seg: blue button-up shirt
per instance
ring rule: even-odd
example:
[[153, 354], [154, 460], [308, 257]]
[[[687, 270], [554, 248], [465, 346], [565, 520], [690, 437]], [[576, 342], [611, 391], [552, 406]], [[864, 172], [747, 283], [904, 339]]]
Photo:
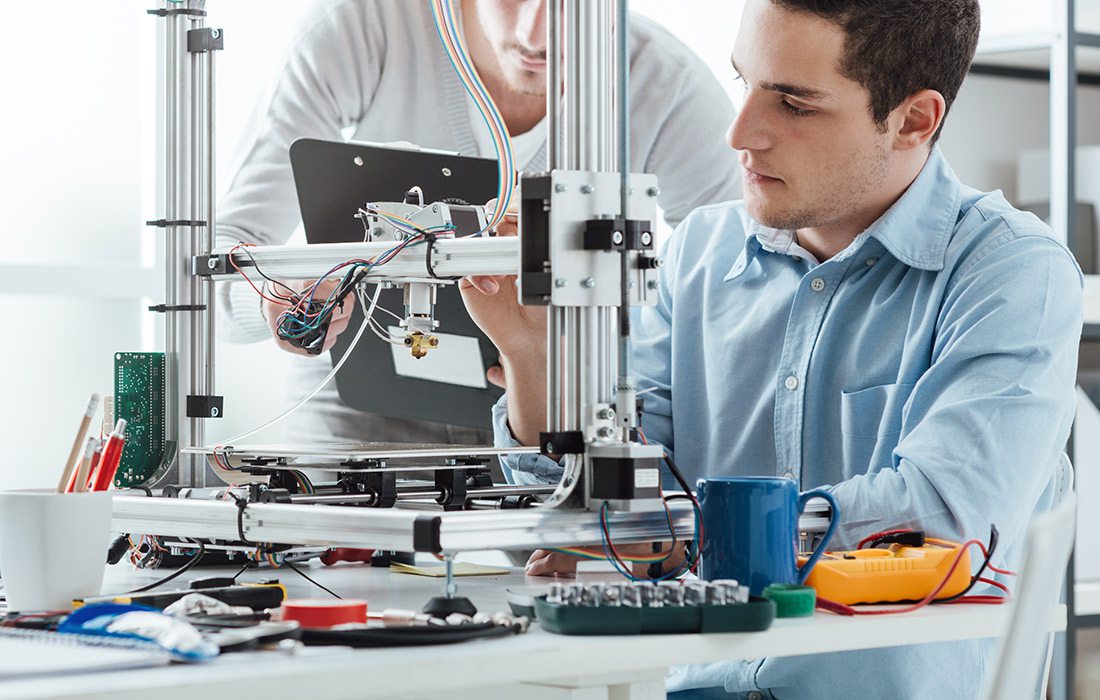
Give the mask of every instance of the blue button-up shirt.
[[[907, 527], [951, 540], [987, 539], [992, 522], [1002, 534], [997, 558], [1014, 565], [1031, 513], [1050, 507], [1052, 479], [1072, 421], [1083, 280], [1073, 258], [1037, 217], [1013, 209], [998, 192], [985, 194], [961, 185], [937, 148], [914, 183], [884, 215], [834, 258], [820, 262], [798, 244], [793, 232], [769, 229], [753, 221], [740, 201], [706, 207], [689, 215], [666, 246], [658, 304], [639, 313], [632, 345], [639, 389], [646, 390], [642, 425], [650, 441], [665, 444], [689, 479], [713, 475], [790, 475], [805, 489], [828, 485], [840, 505], [841, 523], [830, 549], [847, 549], [874, 531]], [[775, 697], [840, 698], [859, 691], [874, 697], [937, 698], [979, 696], [988, 644], [962, 642], [874, 651], [734, 662], [676, 669], [670, 681], [670, 691], [717, 686], [728, 692], [770, 691]], [[518, 481], [554, 479], [561, 469], [546, 457], [527, 456], [507, 462]], [[513, 444], [502, 402], [495, 411], [498, 444]]]

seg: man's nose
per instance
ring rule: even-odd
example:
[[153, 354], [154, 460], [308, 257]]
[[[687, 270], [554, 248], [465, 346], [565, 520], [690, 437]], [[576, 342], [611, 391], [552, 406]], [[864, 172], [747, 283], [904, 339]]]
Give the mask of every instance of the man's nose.
[[523, 48], [533, 53], [546, 51], [546, 0], [527, 0], [521, 3], [516, 30], [516, 40]]
[[749, 95], [743, 101], [734, 120], [728, 129], [726, 135], [728, 144], [736, 150], [760, 150], [768, 147], [769, 141], [766, 122], [763, 118], [761, 106], [753, 96]]

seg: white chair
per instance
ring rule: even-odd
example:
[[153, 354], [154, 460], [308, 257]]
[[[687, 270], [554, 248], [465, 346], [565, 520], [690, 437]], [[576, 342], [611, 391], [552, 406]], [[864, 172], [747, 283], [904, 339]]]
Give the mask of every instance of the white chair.
[[[1075, 539], [1077, 497], [1073, 490], [1073, 472], [1067, 456], [1063, 455], [1055, 484], [1054, 505], [1050, 512], [1035, 519], [1029, 527], [1016, 583], [1009, 626], [999, 651], [998, 659], [987, 681], [987, 700], [1034, 700], [1038, 697], [1044, 697], [1054, 637], [1053, 633], [1045, 633], [1059, 600], [1068, 561]], [[1037, 689], [1036, 682], [1041, 676], [1043, 682]]]

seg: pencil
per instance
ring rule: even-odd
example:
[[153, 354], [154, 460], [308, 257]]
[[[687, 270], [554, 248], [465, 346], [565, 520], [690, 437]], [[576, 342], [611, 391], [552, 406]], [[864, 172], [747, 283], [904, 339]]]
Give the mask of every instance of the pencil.
[[73, 492], [82, 493], [88, 490], [88, 482], [94, 457], [96, 450], [100, 448], [101, 444], [100, 440], [95, 437], [89, 437], [87, 443], [83, 458], [75, 475], [75, 484]]
[[64, 493], [72, 477], [73, 472], [78, 468], [80, 457], [80, 450], [91, 421], [100, 401], [99, 393], [93, 393], [88, 402], [71, 449], [56, 490], [57, 493]]

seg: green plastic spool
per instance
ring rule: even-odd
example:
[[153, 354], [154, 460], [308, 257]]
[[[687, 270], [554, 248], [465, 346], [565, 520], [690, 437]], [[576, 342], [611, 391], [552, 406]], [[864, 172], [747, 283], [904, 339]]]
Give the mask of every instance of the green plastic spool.
[[780, 618], [808, 617], [813, 615], [816, 603], [816, 592], [814, 588], [807, 586], [788, 584], [770, 584], [763, 592], [763, 597], [775, 601], [777, 608], [776, 615]]

